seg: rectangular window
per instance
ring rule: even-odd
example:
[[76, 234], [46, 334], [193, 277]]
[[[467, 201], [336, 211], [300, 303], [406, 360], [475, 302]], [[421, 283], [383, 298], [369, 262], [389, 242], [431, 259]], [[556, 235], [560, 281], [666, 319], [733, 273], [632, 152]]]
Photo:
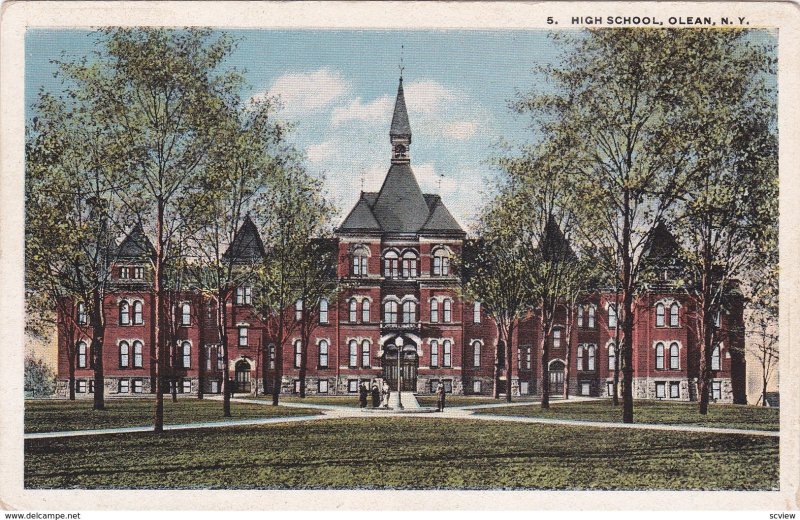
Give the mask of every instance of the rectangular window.
[[130, 389], [130, 381], [127, 379], [120, 379], [118, 382], [118, 393], [129, 393]]
[[430, 385], [430, 391], [431, 393], [435, 393], [437, 389], [439, 380], [435, 379], [432, 379], [429, 381]]
[[120, 268], [120, 278], [123, 279], [128, 279], [129, 277], [129, 267], [125, 266], [124, 266]]
[[590, 383], [586, 382], [581, 382], [580, 385], [580, 395], [585, 396], [589, 396], [590, 394]]
[[520, 382], [520, 394], [523, 395], [528, 395], [529, 393], [529, 382], [525, 381], [521, 381], [523, 382]]
[[431, 341], [430, 356], [431, 357], [430, 366], [433, 368], [438, 367], [439, 362], [438, 341]]
[[365, 341], [362, 344], [362, 357], [361, 362], [363, 368], [370, 368], [370, 344]]
[[443, 342], [443, 346], [442, 367], [451, 367], [451, 342], [447, 340]]
[[191, 393], [191, 379], [185, 378], [182, 380], [182, 384], [181, 393]]
[[222, 348], [221, 346], [217, 348], [217, 366], [218, 370], [224, 370], [225, 368], [225, 362], [224, 353]]
[[294, 368], [300, 368], [302, 363], [302, 344], [300, 340], [296, 340], [294, 343]]
[[329, 319], [328, 314], [328, 301], [325, 299], [321, 299], [319, 306], [319, 324], [327, 324]]
[[77, 380], [76, 383], [76, 392], [79, 393], [86, 393], [87, 384], [87, 380]]
[[271, 344], [270, 346], [269, 344], [269, 368], [274, 370], [275, 366], [275, 358], [276, 354], [275, 349], [275, 345]]
[[299, 379], [295, 379], [294, 382], [293, 387], [293, 391], [295, 394], [299, 394], [301, 390], [301, 382]]
[[666, 384], [663, 382], [656, 382], [656, 398], [661, 399], [662, 399], [666, 397]]
[[617, 328], [617, 314], [615, 305], [609, 305], [608, 310], [608, 328]]
[[236, 298], [236, 303], [240, 305], [248, 305], [252, 303], [252, 288], [248, 286], [237, 287]]
[[213, 351], [211, 347], [206, 345], [205, 350], [205, 366], [206, 370], [211, 370], [212, 366], [212, 355]]
[[142, 279], [143, 277], [143, 267], [139, 266], [140, 267], [134, 267], [133, 276], [134, 279]]
[[560, 349], [561, 347], [561, 329], [557, 328], [553, 329], [552, 334], [553, 339], [552, 344], [553, 349]]
[[358, 360], [358, 346], [356, 340], [351, 340], [349, 343], [349, 368], [356, 368]]
[[474, 341], [472, 345], [473, 345], [473, 367], [481, 367], [481, 345], [479, 341]]
[[327, 341], [323, 340], [319, 342], [319, 368], [328, 368], [328, 345]]
[[614, 393], [614, 386], [613, 382], [608, 382], [607, 385], [607, 396], [612, 397], [613, 397]]
[[88, 317], [86, 311], [85, 305], [83, 303], [79, 303], [77, 313], [77, 320], [79, 325], [86, 325], [88, 322]]
[[445, 380], [443, 381], [445, 393], [452, 393], [452, 380]]
[[678, 382], [670, 382], [670, 398], [672, 398], [676, 399], [680, 397], [680, 383]]
[[94, 393], [94, 380], [92, 379], [91, 378], [88, 382], [88, 392], [90, 393]]
[[482, 387], [481, 382], [480, 380], [477, 380], [473, 381], [473, 393], [478, 394], [482, 393]]
[[78, 368], [87, 368], [87, 345], [83, 342], [79, 342], [78, 345], [77, 360], [77, 364]]
[[719, 381], [712, 381], [711, 386], [711, 395], [712, 399], [716, 400], [721, 399], [721, 382]]
[[238, 327], [238, 346], [243, 347], [248, 347], [248, 338], [249, 332], [247, 327]]
[[318, 383], [318, 393], [328, 393], [328, 380], [319, 380]]
[[348, 381], [348, 392], [351, 393], [357, 393], [358, 391], [358, 385], [359, 381], [356, 379], [351, 379], [349, 380]]
[[526, 368], [530, 370], [532, 366], [532, 349], [531, 347], [527, 347], [526, 352]]
[[481, 303], [479, 302], [474, 302], [473, 307], [473, 323], [477, 324], [481, 323]]
[[133, 379], [132, 382], [133, 393], [142, 393], [143, 389], [143, 380], [141, 379]]

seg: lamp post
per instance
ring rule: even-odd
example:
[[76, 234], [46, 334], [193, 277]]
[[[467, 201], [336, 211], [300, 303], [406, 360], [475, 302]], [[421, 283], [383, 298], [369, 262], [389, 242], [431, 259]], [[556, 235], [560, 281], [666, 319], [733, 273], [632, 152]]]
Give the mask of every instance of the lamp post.
[[396, 337], [395, 344], [397, 349], [398, 367], [397, 387], [398, 403], [398, 409], [402, 410], [403, 408], [401, 397], [402, 380], [401, 361], [402, 349], [404, 342], [402, 337]]

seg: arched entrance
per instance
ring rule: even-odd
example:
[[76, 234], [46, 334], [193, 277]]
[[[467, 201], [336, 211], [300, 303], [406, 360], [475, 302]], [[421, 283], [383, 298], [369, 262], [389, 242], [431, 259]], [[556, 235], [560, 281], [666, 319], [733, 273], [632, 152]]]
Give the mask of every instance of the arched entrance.
[[[419, 361], [415, 345], [412, 343], [405, 343], [400, 348], [394, 343], [384, 345], [384, 352], [382, 357], [383, 377], [387, 382], [392, 391], [396, 391], [398, 387], [398, 364], [402, 382], [402, 391], [416, 391], [417, 381], [417, 374]], [[399, 364], [398, 361], [398, 351], [400, 355]]]
[[240, 393], [249, 393], [251, 390], [251, 378], [250, 365], [248, 361], [241, 359], [235, 365], [235, 378], [234, 391]]
[[549, 391], [551, 395], [556, 394], [563, 394], [564, 386], [564, 372], [565, 364], [560, 360], [554, 360], [549, 363], [548, 369], [549, 375]]

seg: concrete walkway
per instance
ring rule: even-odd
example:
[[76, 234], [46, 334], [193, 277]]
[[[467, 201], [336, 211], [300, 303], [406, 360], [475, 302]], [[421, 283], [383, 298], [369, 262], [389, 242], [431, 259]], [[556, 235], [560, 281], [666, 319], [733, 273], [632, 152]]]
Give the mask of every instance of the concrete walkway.
[[[586, 427], [648, 430], [761, 436], [770, 437], [780, 437], [780, 432], [774, 431], [754, 430], [684, 425], [674, 425], [639, 423], [628, 424], [622, 423], [541, 418], [485, 414], [474, 414], [476, 410], [538, 404], [532, 401], [494, 403], [446, 408], [442, 413], [405, 413], [373, 415], [356, 407], [298, 403], [280, 403], [281, 407], [313, 409], [320, 410], [321, 414], [315, 415], [260, 418], [168, 425], [163, 426], [165, 431], [273, 424], [332, 419], [384, 417], [408, 417], [495, 421], [523, 423]], [[24, 439], [34, 439], [126, 433], [152, 432], [152, 426], [31, 433], [24, 434]], [[231, 398], [232, 402], [267, 405], [272, 406], [271, 401], [242, 398]], [[577, 398], [569, 401], [591, 400]]]

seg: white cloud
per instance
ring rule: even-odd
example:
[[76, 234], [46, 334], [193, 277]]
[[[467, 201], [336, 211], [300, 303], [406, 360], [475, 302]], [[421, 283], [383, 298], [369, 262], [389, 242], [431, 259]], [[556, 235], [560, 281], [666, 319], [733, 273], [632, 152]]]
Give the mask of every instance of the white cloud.
[[457, 100], [463, 96], [452, 90], [448, 89], [438, 82], [429, 80], [410, 83], [404, 88], [407, 106], [410, 111], [426, 114], [441, 112], [443, 105]]
[[[432, 163], [424, 163], [417, 165], [412, 165], [412, 169], [419, 183], [421, 188], [424, 193], [432, 193], [444, 196], [455, 191], [458, 186], [455, 179], [450, 176], [440, 176], [435, 167]], [[441, 190], [439, 187], [441, 181]]]
[[467, 140], [473, 137], [477, 130], [479, 124], [475, 121], [456, 121], [445, 126], [443, 130], [444, 135], [453, 139], [460, 140]]
[[269, 96], [279, 96], [288, 112], [315, 111], [329, 106], [337, 100], [345, 96], [350, 89], [349, 85], [338, 71], [333, 71], [327, 68], [323, 68], [316, 71], [304, 73], [288, 73], [278, 77], [266, 91], [255, 94], [252, 98], [257, 99]]
[[335, 126], [351, 121], [361, 121], [371, 123], [376, 123], [387, 124], [391, 117], [394, 101], [388, 96], [382, 96], [374, 100], [363, 104], [361, 98], [352, 99], [346, 106], [338, 106], [333, 109], [331, 117], [331, 123]]
[[317, 163], [334, 158], [336, 154], [337, 146], [335, 142], [329, 140], [321, 143], [309, 145], [306, 149], [308, 160], [312, 162]]

